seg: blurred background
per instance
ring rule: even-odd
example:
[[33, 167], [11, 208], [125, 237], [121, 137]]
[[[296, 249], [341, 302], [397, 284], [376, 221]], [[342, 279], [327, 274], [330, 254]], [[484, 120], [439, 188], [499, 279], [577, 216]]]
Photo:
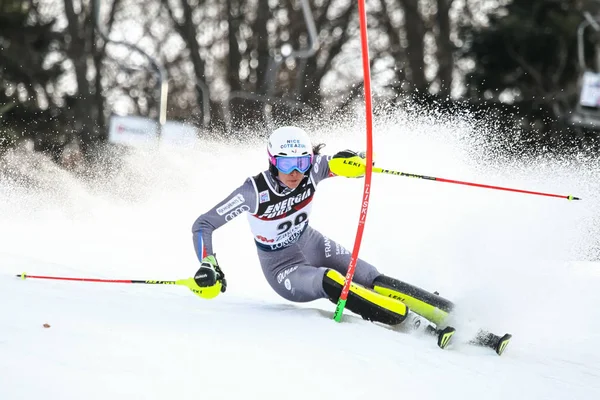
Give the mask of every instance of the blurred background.
[[[352, 120], [364, 114], [363, 86], [357, 0], [0, 0], [0, 151], [17, 147], [47, 153], [62, 166], [74, 169], [94, 159], [97, 148], [154, 140], [184, 141], [207, 137], [239, 140], [264, 134], [273, 124]], [[388, 115], [403, 109], [408, 115], [462, 116], [485, 128], [487, 139], [507, 153], [597, 153], [600, 124], [600, 0], [366, 0], [375, 115]]]

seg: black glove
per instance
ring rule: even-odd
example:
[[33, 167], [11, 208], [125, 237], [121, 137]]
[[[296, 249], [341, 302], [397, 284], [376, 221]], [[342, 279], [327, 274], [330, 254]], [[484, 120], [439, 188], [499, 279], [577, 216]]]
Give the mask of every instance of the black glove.
[[223, 271], [220, 268], [216, 259], [216, 255], [210, 255], [202, 258], [200, 267], [194, 276], [194, 280], [199, 287], [204, 288], [215, 286], [219, 281], [221, 284], [220, 292], [225, 292], [227, 284], [225, 278]]
[[335, 154], [332, 158], [351, 158], [355, 156], [359, 156], [361, 158], [365, 158], [364, 155], [364, 153], [360, 154], [351, 150], [345, 149], [347, 150], [340, 151]]
[[[365, 160], [366, 160], [366, 151], [356, 152], [352, 150], [346, 149], [335, 154], [332, 158], [351, 158], [357, 156]], [[375, 164], [374, 160], [373, 162], [373, 166]]]

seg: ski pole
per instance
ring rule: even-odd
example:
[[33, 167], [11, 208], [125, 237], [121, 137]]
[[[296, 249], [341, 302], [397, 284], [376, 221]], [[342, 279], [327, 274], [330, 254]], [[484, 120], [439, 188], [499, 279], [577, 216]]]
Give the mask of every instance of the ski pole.
[[373, 173], [379, 173], [421, 179], [433, 181], [443, 182], [470, 186], [484, 188], [514, 192], [526, 194], [536, 195], [559, 198], [570, 200], [581, 200], [581, 198], [570, 195], [563, 195], [547, 193], [525, 190], [489, 185], [441, 178], [402, 172], [373, 167]]
[[193, 278], [174, 280], [140, 280], [118, 279], [106, 279], [88, 278], [66, 277], [51, 276], [29, 275], [23, 273], [15, 275], [23, 280], [28, 279], [43, 279], [67, 281], [91, 282], [110, 283], [140, 284], [167, 285], [177, 285], [184, 286], [192, 290], [197, 290], [198, 288]]

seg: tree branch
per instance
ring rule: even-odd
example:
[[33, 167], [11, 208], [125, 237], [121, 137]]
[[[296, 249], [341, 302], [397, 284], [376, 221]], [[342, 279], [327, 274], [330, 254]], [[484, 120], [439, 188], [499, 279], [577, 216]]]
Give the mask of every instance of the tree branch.
[[541, 92], [544, 96], [547, 93], [544, 86], [544, 82], [542, 77], [540, 73], [532, 66], [514, 49], [512, 47], [507, 39], [505, 42], [505, 47], [508, 53], [513, 59], [515, 61], [531, 76], [534, 81], [539, 87], [541, 90]]

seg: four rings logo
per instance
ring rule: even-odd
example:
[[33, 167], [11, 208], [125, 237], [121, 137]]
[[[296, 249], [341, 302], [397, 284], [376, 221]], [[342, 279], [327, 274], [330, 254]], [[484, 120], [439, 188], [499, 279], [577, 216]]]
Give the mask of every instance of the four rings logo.
[[225, 221], [229, 221], [245, 212], [249, 211], [250, 209], [248, 205], [243, 205], [235, 209], [229, 213], [225, 216]]

